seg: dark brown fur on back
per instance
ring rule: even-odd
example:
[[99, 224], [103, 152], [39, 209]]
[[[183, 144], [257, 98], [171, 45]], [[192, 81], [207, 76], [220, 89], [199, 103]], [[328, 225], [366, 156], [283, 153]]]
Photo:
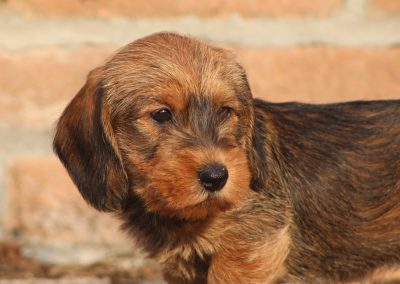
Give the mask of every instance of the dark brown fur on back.
[[[169, 33], [161, 33], [140, 39], [124, 47], [102, 66], [91, 72], [85, 85], [66, 109], [59, 121], [53, 146], [85, 199], [97, 209], [116, 213], [124, 222], [123, 228], [153, 257], [163, 265], [166, 280], [170, 283], [275, 283], [281, 282], [330, 283], [346, 282], [368, 277], [374, 270], [400, 264], [400, 101], [380, 101], [317, 105], [290, 103], [275, 104], [252, 98], [245, 72], [230, 52], [210, 46], [191, 38]], [[223, 188], [211, 191], [201, 175], [205, 168], [224, 166], [229, 174]]]

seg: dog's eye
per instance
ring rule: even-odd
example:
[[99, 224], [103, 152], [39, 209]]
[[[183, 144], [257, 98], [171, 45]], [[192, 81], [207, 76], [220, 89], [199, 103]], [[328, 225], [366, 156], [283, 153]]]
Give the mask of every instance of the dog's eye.
[[228, 107], [222, 107], [220, 110], [221, 117], [224, 119], [227, 119], [228, 118], [233, 114], [234, 110], [232, 108]]
[[152, 117], [156, 122], [161, 123], [165, 123], [171, 121], [172, 117], [171, 111], [169, 109], [165, 108], [158, 110], [153, 113], [152, 112]]

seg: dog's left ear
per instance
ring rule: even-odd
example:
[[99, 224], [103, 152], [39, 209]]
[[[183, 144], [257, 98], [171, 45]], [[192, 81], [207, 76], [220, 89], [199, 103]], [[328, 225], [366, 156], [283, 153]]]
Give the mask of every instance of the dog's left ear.
[[105, 101], [105, 92], [101, 82], [102, 68], [100, 67], [91, 71], [85, 84], [64, 111], [58, 123], [53, 144], [54, 150], [66, 168], [85, 200], [98, 210], [107, 211], [114, 211], [120, 209], [128, 191], [127, 177], [118, 148], [111, 125], [109, 109]]
[[250, 160], [250, 168], [252, 176], [251, 183], [251, 188], [257, 192], [262, 191], [265, 187], [267, 176], [268, 167], [267, 160], [267, 152], [265, 146], [267, 140], [266, 135], [267, 135], [266, 130], [263, 124], [262, 118], [255, 110], [254, 115], [254, 124], [251, 128], [252, 132], [252, 136], [249, 156]]
[[249, 167], [251, 174], [251, 189], [257, 192], [261, 191], [264, 189], [267, 178], [267, 152], [265, 146], [267, 133], [264, 124], [262, 115], [256, 111], [256, 106], [244, 68], [240, 65], [238, 65], [239, 70], [241, 70], [241, 79], [242, 84], [240, 93], [242, 94], [243, 99], [240, 103], [245, 107], [246, 111], [244, 115], [247, 119], [247, 123], [243, 124], [246, 129], [247, 134], [246, 145], [249, 162]]

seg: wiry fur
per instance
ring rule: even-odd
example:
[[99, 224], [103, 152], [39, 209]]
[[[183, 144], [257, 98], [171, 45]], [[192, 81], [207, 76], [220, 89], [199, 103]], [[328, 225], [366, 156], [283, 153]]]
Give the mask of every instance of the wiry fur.
[[[85, 199], [96, 209], [115, 212], [124, 222], [124, 228], [153, 257], [163, 265], [168, 283], [276, 283], [281, 281], [331, 283], [352, 281], [366, 276], [376, 269], [400, 263], [400, 101], [355, 102], [325, 105], [309, 105], [296, 103], [274, 104], [252, 98], [244, 70], [230, 53], [190, 38], [168, 33], [160, 33], [137, 40], [118, 51], [108, 62], [90, 73], [86, 84], [66, 109], [59, 121], [54, 141], [54, 148]], [[198, 179], [199, 167], [215, 162], [225, 165], [230, 173], [227, 183], [220, 192], [212, 193], [205, 191]], [[152, 118], [153, 112], [166, 107], [172, 111], [172, 121], [161, 125]]]

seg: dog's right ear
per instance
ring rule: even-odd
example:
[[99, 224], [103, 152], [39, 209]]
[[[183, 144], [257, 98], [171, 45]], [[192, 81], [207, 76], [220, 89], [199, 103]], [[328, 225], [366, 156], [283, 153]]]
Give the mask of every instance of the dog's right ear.
[[109, 109], [104, 100], [105, 92], [101, 82], [102, 68], [101, 67], [91, 71], [85, 84], [64, 111], [58, 123], [53, 144], [54, 150], [66, 168], [72, 179], [86, 201], [99, 210], [108, 211], [120, 210], [126, 197], [128, 190], [127, 176], [123, 166], [121, 158], [111, 125]]

